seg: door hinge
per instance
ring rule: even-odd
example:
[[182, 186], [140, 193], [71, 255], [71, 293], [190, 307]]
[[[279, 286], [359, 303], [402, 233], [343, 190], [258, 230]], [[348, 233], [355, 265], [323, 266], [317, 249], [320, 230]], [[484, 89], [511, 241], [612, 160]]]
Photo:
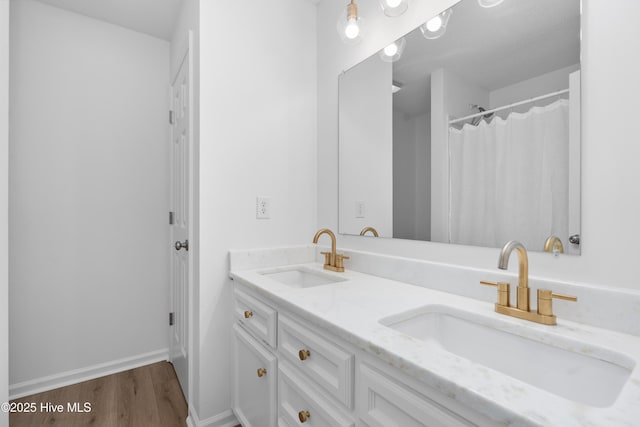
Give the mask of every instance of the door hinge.
[[174, 212], [170, 211], [169, 214], [169, 223], [170, 225], [174, 225]]
[[172, 126], [174, 123], [174, 112], [173, 110], [169, 110], [169, 122]]
[[171, 312], [169, 314], [169, 325], [172, 326], [174, 325], [174, 314], [175, 313]]

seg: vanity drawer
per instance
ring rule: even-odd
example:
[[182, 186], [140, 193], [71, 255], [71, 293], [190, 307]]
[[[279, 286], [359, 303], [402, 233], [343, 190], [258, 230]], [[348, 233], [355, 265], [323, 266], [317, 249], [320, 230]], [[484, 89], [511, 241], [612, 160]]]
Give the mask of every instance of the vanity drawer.
[[290, 362], [327, 391], [331, 395], [348, 408], [353, 408], [354, 356], [323, 337], [290, 318], [283, 315], [279, 320], [279, 353]]
[[470, 427], [475, 425], [432, 400], [401, 383], [366, 363], [359, 363], [359, 377], [357, 395], [360, 420], [368, 427], [387, 427], [391, 426], [414, 427]]
[[279, 364], [278, 379], [278, 427], [293, 427], [302, 425], [313, 427], [354, 427], [355, 423], [338, 408], [324, 397], [302, 376], [297, 373], [293, 367], [287, 365], [287, 361]]
[[236, 288], [235, 291], [234, 315], [238, 321], [244, 325], [246, 329], [252, 333], [256, 337], [274, 348], [276, 347], [277, 313], [274, 309], [256, 299], [247, 293]]

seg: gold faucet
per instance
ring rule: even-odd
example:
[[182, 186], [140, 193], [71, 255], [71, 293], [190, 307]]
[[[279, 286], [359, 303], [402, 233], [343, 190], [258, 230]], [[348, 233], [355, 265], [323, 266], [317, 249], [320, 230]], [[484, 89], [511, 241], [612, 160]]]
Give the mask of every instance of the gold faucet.
[[520, 242], [514, 241], [509, 241], [502, 249], [499, 257], [498, 268], [503, 270], [507, 270], [510, 256], [513, 250], [515, 249], [518, 256], [519, 268], [517, 296], [517, 308], [525, 311], [529, 311], [530, 291], [528, 285], [528, 257], [526, 249]]
[[547, 325], [557, 325], [556, 318], [552, 311], [552, 298], [560, 299], [577, 302], [577, 297], [554, 293], [550, 290], [542, 289], [537, 290], [538, 300], [537, 311], [530, 311], [530, 290], [528, 286], [528, 256], [525, 248], [520, 242], [514, 241], [509, 241], [503, 248], [499, 256], [498, 268], [505, 270], [507, 269], [510, 256], [514, 249], [518, 255], [519, 265], [519, 271], [516, 307], [510, 307], [510, 284], [501, 282], [496, 283], [484, 281], [479, 282], [484, 285], [494, 286], [498, 288], [498, 301], [495, 305], [495, 311], [499, 313]]
[[377, 230], [375, 228], [368, 226], [361, 230], [360, 235], [363, 236], [368, 232], [371, 232], [374, 237], [379, 237]]
[[562, 253], [565, 251], [564, 250], [562, 242], [557, 236], [551, 235], [546, 240], [544, 246], [544, 251], [547, 252]]
[[319, 238], [323, 234], [327, 234], [331, 239], [331, 252], [321, 252], [321, 254], [325, 255], [324, 269], [326, 269], [337, 272], [344, 272], [343, 259], [349, 259], [349, 257], [342, 254], [336, 254], [336, 239], [335, 235], [330, 229], [325, 228], [318, 231], [315, 235], [313, 239], [313, 243], [317, 243]]

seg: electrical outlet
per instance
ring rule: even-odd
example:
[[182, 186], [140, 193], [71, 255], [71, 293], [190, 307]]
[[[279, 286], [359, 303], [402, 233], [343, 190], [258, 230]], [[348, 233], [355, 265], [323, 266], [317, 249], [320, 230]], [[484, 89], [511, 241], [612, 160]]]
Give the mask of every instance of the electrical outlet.
[[270, 211], [271, 203], [270, 198], [266, 197], [256, 197], [256, 219], [270, 219]]
[[363, 201], [356, 201], [355, 204], [355, 214], [356, 218], [365, 218], [365, 202]]

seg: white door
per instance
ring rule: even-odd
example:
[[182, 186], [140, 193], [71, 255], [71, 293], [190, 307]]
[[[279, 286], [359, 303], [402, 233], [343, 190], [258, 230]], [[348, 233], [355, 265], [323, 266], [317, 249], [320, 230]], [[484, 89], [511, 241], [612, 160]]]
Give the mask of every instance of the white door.
[[171, 89], [171, 148], [170, 152], [171, 166], [171, 199], [170, 229], [171, 243], [170, 254], [171, 284], [170, 295], [171, 299], [170, 332], [170, 359], [173, 364], [184, 394], [188, 402], [188, 325], [189, 315], [188, 311], [189, 256], [189, 219], [190, 193], [189, 189], [190, 175], [189, 149], [190, 145], [189, 76], [189, 55], [186, 55], [173, 83]]

